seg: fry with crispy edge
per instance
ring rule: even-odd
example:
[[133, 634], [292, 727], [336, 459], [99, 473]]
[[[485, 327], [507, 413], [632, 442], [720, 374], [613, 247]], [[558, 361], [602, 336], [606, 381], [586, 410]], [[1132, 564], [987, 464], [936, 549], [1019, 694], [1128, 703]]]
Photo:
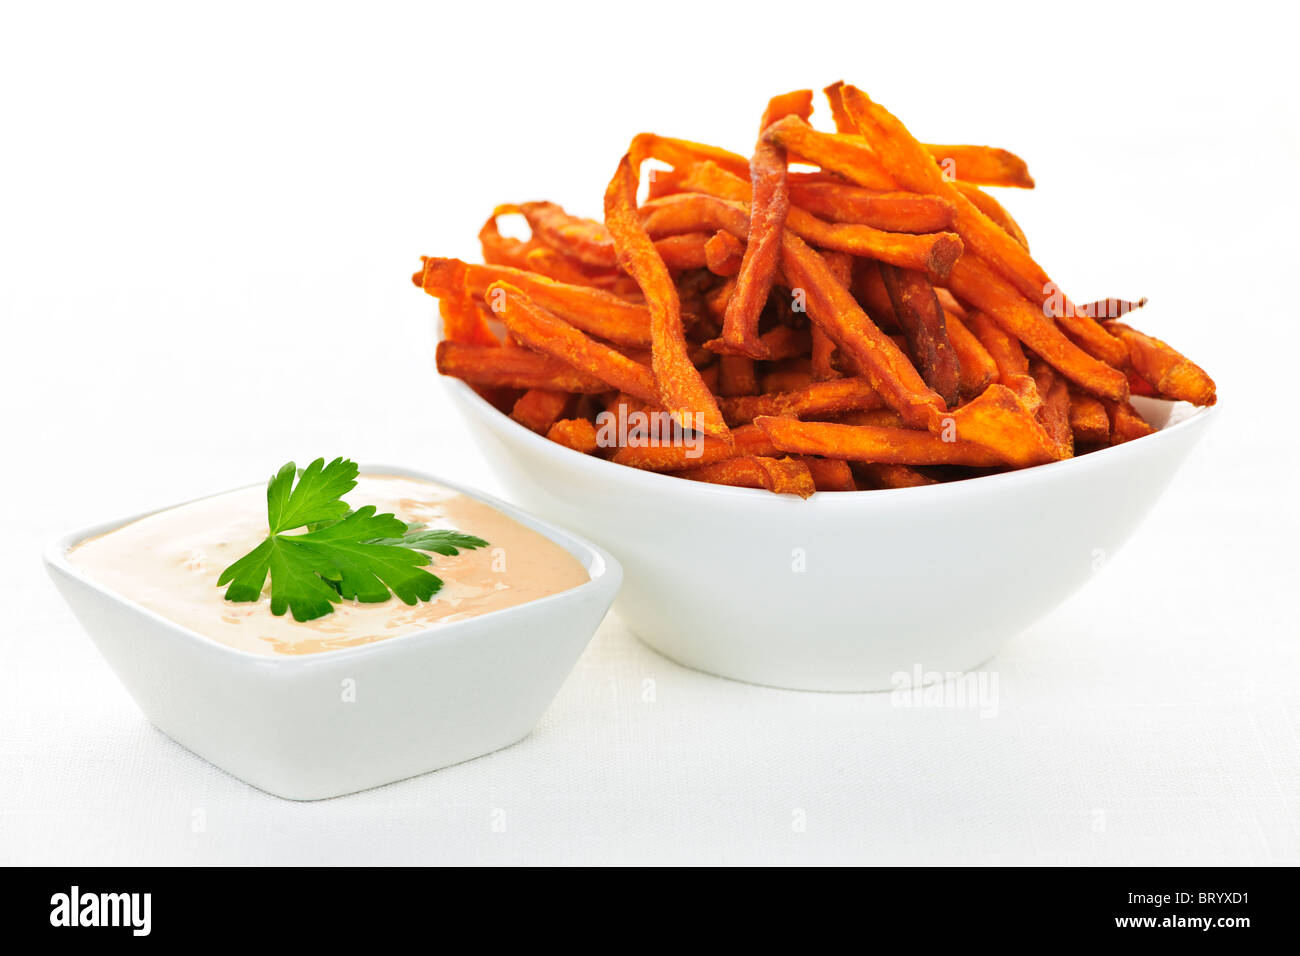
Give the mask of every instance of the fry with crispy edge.
[[678, 423], [724, 441], [730, 441], [727, 428], [715, 400], [689, 358], [677, 289], [663, 261], [639, 220], [636, 210], [637, 175], [629, 155], [624, 155], [605, 193], [606, 226], [613, 238], [621, 266], [634, 278], [644, 294], [651, 315], [652, 357], [661, 402]]
[[535, 388], [576, 393], [594, 394], [609, 391], [609, 385], [601, 379], [579, 372], [566, 362], [522, 348], [506, 348], [467, 344], [444, 339], [436, 345], [436, 365], [439, 372], [478, 386], [515, 388], [525, 390]]
[[554, 356], [580, 371], [604, 381], [611, 387], [648, 401], [657, 401], [658, 389], [652, 370], [614, 349], [590, 339], [580, 330], [539, 306], [518, 288], [501, 280], [489, 287], [487, 295], [490, 300], [499, 290], [502, 305], [499, 314], [513, 336], [530, 348]]
[[912, 355], [926, 383], [943, 398], [950, 409], [959, 402], [960, 372], [959, 359], [949, 340], [944, 311], [932, 287], [924, 275], [918, 271], [899, 269], [886, 263], [879, 263], [878, 268], [894, 309], [895, 316], [906, 338]]
[[1200, 407], [1214, 405], [1217, 400], [1215, 383], [1203, 369], [1163, 341], [1140, 332], [1124, 323], [1109, 321], [1104, 324], [1108, 330], [1117, 335], [1126, 346], [1133, 368], [1161, 397], [1189, 402]]
[[714, 463], [670, 473], [674, 476], [702, 482], [759, 489], [775, 493], [793, 494], [806, 499], [818, 489], [809, 466], [805, 461], [789, 457], [777, 458], [758, 456], [746, 456], [727, 459]]
[[920, 465], [952, 464], [992, 467], [1006, 464], [1001, 457], [982, 445], [965, 440], [945, 441], [939, 436], [919, 430], [886, 426], [848, 425], [823, 422], [806, 422], [786, 417], [758, 417], [754, 423], [780, 452], [810, 455], [857, 461]]
[[584, 418], [561, 420], [552, 425], [546, 434], [547, 439], [584, 454], [594, 454], [598, 449], [596, 430], [592, 422]]

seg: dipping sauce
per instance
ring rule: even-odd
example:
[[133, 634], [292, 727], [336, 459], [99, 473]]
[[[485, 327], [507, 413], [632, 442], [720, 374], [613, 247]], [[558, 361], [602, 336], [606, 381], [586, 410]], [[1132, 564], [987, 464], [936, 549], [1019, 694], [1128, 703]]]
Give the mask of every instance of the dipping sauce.
[[259, 544], [267, 536], [265, 485], [243, 489], [162, 511], [76, 545], [68, 554], [69, 561], [96, 582], [178, 624], [230, 647], [269, 656], [309, 654], [364, 644], [512, 607], [578, 586], [590, 580], [586, 569], [565, 549], [486, 504], [432, 482], [396, 476], [363, 475], [345, 499], [353, 508], [374, 504], [380, 514], [390, 512], [403, 521], [456, 530], [485, 539], [488, 547], [462, 551], [456, 556], [432, 555], [428, 569], [445, 583], [431, 601], [409, 606], [396, 597], [373, 605], [341, 600], [332, 613], [308, 622], [296, 622], [290, 613], [277, 617], [270, 612], [269, 580], [260, 601], [245, 603], [226, 602], [217, 581], [223, 569]]

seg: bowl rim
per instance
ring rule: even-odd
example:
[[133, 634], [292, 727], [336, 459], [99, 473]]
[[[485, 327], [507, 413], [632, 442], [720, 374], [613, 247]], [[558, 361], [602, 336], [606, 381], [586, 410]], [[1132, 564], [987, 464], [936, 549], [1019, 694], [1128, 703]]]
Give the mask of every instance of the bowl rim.
[[902, 500], [925, 500], [927, 496], [963, 496], [1016, 487], [1025, 482], [1049, 480], [1084, 469], [1106, 468], [1151, 448], [1163, 436], [1204, 427], [1217, 418], [1219, 406], [1193, 406], [1185, 402], [1133, 396], [1135, 404], [1167, 408], [1169, 415], [1167, 422], [1150, 435], [1079, 456], [1025, 468], [925, 486], [813, 494], [807, 499], [762, 490], [692, 481], [657, 472], [617, 464], [597, 456], [584, 454], [552, 441], [522, 425], [497, 409], [460, 379], [438, 375], [455, 399], [468, 411], [501, 436], [515, 438], [545, 455], [554, 456], [561, 466], [567, 463], [629, 484], [663, 492], [675, 486], [681, 494], [737, 500], [774, 502], [771, 507], [797, 506], [807, 508], [835, 509], [862, 507], [869, 502], [897, 504]]
[[103, 598], [143, 616], [211, 652], [233, 656], [259, 667], [318, 667], [331, 660], [395, 653], [419, 640], [427, 642], [447, 642], [479, 629], [497, 626], [532, 613], [541, 606], [569, 601], [593, 591], [610, 591], [611, 602], [621, 586], [623, 571], [620, 563], [609, 552], [585, 538], [485, 492], [414, 468], [381, 463], [360, 464], [360, 474], [403, 477], [435, 483], [491, 506], [562, 547], [581, 562], [589, 578], [577, 586], [520, 604], [462, 620], [439, 624], [363, 644], [300, 655], [266, 655], [231, 646], [177, 622], [125, 596], [91, 577], [67, 559], [73, 546], [155, 514], [247, 488], [260, 487], [262, 483], [252, 483], [207, 494], [123, 518], [105, 521], [59, 535], [47, 544], [42, 557], [48, 571], [60, 573]]

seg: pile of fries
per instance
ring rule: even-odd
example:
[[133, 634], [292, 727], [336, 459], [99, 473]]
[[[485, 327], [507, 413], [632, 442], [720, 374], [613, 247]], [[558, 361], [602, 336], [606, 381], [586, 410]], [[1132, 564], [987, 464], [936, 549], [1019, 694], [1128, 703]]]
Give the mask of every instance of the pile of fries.
[[[1119, 320], [1144, 303], [1108, 299], [1082, 306], [1072, 303], [1031, 256], [1024, 233], [984, 186], [1033, 188], [1026, 164], [1011, 152], [989, 147], [921, 144], [893, 115], [855, 87], [836, 82], [825, 90], [837, 132], [811, 127], [813, 91], [795, 91], [770, 100], [750, 158], [708, 145], [649, 134], [636, 135], [604, 193], [604, 223], [571, 215], [551, 202], [499, 206], [480, 232], [484, 264], [428, 257], [413, 281], [438, 299], [445, 334], [436, 352], [439, 372], [460, 378], [517, 422], [580, 453], [690, 479], [796, 494], [915, 486], [1047, 463], [1141, 437], [1154, 431], [1129, 401], [1134, 394], [1207, 405], [1215, 403], [1215, 384], [1202, 369], [1169, 346]], [[503, 236], [496, 223], [504, 215], [521, 215], [532, 231], [527, 241]], [[648, 200], [637, 205], [641, 168], [649, 158]]]

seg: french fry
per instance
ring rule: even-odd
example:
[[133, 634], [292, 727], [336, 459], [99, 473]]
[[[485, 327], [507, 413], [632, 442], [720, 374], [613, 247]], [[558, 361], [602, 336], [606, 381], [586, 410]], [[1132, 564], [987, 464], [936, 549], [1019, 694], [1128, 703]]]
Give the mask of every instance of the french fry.
[[1104, 324], [1126, 345], [1133, 368], [1161, 397], [1189, 402], [1200, 407], [1214, 405], [1217, 400], [1215, 383], [1204, 370], [1161, 340], [1144, 334], [1123, 323], [1110, 321]]
[[584, 454], [595, 454], [598, 449], [596, 430], [592, 422], [584, 418], [561, 420], [552, 425], [546, 434], [547, 439]]
[[[751, 179], [751, 201], [747, 241], [735, 289], [727, 305], [721, 337], [722, 349], [731, 354], [759, 358], [765, 357], [758, 339], [759, 318], [773, 284], [781, 254], [781, 242], [789, 205], [786, 153], [780, 146], [763, 140], [761, 135], [750, 163]], [[773, 100], [762, 117], [765, 125], [774, 121], [773, 113], [789, 108], [791, 104]], [[805, 105], [801, 96], [793, 108]], [[810, 110], [811, 94], [808, 90], [807, 107]]]
[[830, 381], [841, 377], [841, 372], [835, 367], [834, 360], [836, 352], [836, 347], [834, 342], [820, 326], [814, 325], [811, 328], [810, 370], [815, 381]]
[[[719, 382], [717, 393], [721, 398], [754, 395], [758, 390], [758, 383], [754, 360], [741, 356], [724, 355], [719, 356], [718, 365]], [[723, 406], [724, 417], [727, 411]], [[720, 400], [720, 408], [724, 403]], [[728, 418], [728, 425], [732, 423]]]
[[562, 207], [550, 202], [527, 202], [519, 204], [518, 209], [528, 222], [534, 236], [549, 247], [588, 266], [603, 269], [617, 268], [617, 256], [609, 232], [602, 223], [568, 214]]
[[1070, 405], [1069, 412], [1069, 421], [1076, 446], [1107, 443], [1109, 439], [1110, 423], [1106, 408], [1101, 401], [1092, 396], [1071, 388], [1069, 392]]
[[793, 494], [808, 499], [817, 489], [809, 465], [801, 460], [789, 457], [777, 458], [746, 455], [671, 473], [675, 476], [697, 481], [766, 490], [775, 493]]
[[844, 183], [824, 182], [790, 182], [790, 196], [792, 204], [826, 221], [858, 224], [889, 232], [921, 234], [950, 231], [953, 219], [951, 204], [937, 197], [901, 192], [878, 192]]
[[504, 204], [495, 208], [491, 215], [480, 229], [478, 236], [484, 261], [489, 264], [511, 266], [521, 268], [527, 268], [526, 253], [541, 244], [534, 240], [524, 241], [504, 236], [500, 233], [497, 220], [503, 215], [523, 215], [518, 205]]
[[[1034, 184], [1024, 160], [1007, 150], [984, 146], [926, 144], [925, 148], [940, 165], [950, 170], [950, 174], [973, 183], [1033, 188]], [[824, 93], [828, 99], [838, 134], [857, 134], [857, 129], [852, 118], [844, 107], [842, 93], [845, 84], [841, 80], [825, 88]]]
[[868, 462], [917, 465], [954, 464], [993, 467], [1004, 464], [1003, 459], [982, 445], [960, 439], [950, 442], [926, 431], [884, 426], [863, 426], [818, 422], [807, 422], [785, 417], [759, 417], [753, 424], [765, 432], [776, 449], [782, 452]]
[[462, 262], [452, 266], [446, 278], [446, 287], [439, 299], [439, 310], [443, 325], [443, 334], [447, 340], [487, 346], [495, 346], [500, 344], [471, 296], [467, 282], [465, 266]]
[[822, 458], [814, 456], [802, 456], [801, 458], [811, 474], [816, 491], [857, 491], [856, 483], [851, 468], [846, 461], [838, 459]]
[[783, 247], [783, 270], [792, 287], [805, 292], [808, 314], [851, 360], [890, 406], [898, 410], [908, 424], [923, 426], [929, 421], [928, 411], [947, 411], [943, 398], [929, 388], [920, 375], [894, 343], [875, 326], [850, 294], [834, 277], [818, 254], [787, 230]]
[[[821, 220], [801, 208], [789, 207], [784, 224], [798, 236], [818, 247], [875, 259], [907, 268], [919, 269], [938, 279], [944, 278], [962, 251], [961, 241], [955, 233], [941, 232], [918, 235], [910, 233], [891, 233], [856, 223], [832, 223]], [[699, 192], [735, 203], [746, 204], [753, 190], [743, 181], [710, 162], [693, 167], [685, 182], [687, 186]], [[647, 228], [653, 235], [657, 227], [648, 222]]]
[[964, 398], [976, 397], [997, 376], [997, 367], [992, 357], [962, 319], [944, 307], [945, 323], [950, 342], [959, 361], [959, 394]]
[[593, 394], [608, 391], [609, 385], [601, 380], [578, 371], [563, 361], [525, 349], [492, 347], [444, 340], [437, 344], [436, 363], [439, 372], [477, 386], [512, 388], [526, 390], [536, 388], [564, 392]]
[[913, 356], [927, 385], [941, 396], [950, 409], [959, 402], [960, 370], [959, 359], [949, 340], [945, 314], [932, 287], [923, 274], [917, 271], [899, 269], [886, 263], [879, 263], [879, 270], [894, 309], [895, 316], [903, 331]]
[[729, 425], [736, 426], [751, 423], [756, 417], [791, 415], [798, 417], [819, 417], [852, 410], [880, 408], [884, 405], [882, 398], [865, 379], [854, 377], [814, 383], [793, 391], [738, 396], [721, 400], [720, 405]]
[[969, 314], [967, 320], [970, 329], [981, 343], [994, 362], [997, 380], [1005, 385], [1029, 374], [1029, 363], [1020, 342], [985, 313], [976, 311]]
[[661, 259], [669, 270], [674, 272], [707, 267], [707, 243], [713, 237], [708, 233], [701, 232], [675, 235], [657, 240], [654, 245]]
[[810, 363], [806, 361], [798, 365], [782, 367], [761, 374], [760, 389], [761, 393], [768, 394], [797, 391], [817, 383], [812, 374]]
[[793, 328], [789, 326], [778, 326], [759, 336], [768, 361], [776, 361], [798, 357], [809, 353], [811, 346], [809, 330]]
[[731, 433], [731, 444], [704, 435], [698, 452], [689, 443], [657, 442], [619, 447], [611, 459], [614, 463], [647, 470], [672, 472], [746, 455], [766, 457], [774, 457], [779, 453], [762, 430], [752, 425], [735, 428]]
[[541, 389], [528, 389], [514, 404], [510, 417], [531, 430], [545, 435], [563, 414], [570, 401], [570, 395], [566, 392]]
[[1068, 385], [1049, 365], [1036, 358], [1030, 364], [1030, 374], [1034, 381], [1041, 403], [1035, 412], [1037, 419], [1049, 437], [1058, 447], [1058, 457], [1063, 458], [1072, 456], [1074, 452], [1072, 427], [1070, 421], [1070, 398]]
[[813, 91], [809, 89], [802, 89], [776, 96], [770, 99], [763, 113], [759, 126], [759, 135], [770, 125], [788, 115], [798, 116], [807, 122], [813, 111]]
[[537, 273], [556, 281], [575, 285], [590, 286], [597, 286], [604, 281], [612, 281], [613, 274], [600, 277], [594, 276], [586, 272], [552, 248], [541, 246], [527, 250], [523, 258], [524, 266], [528, 271]]
[[[716, 275], [727, 277], [735, 276], [739, 273], [745, 250], [745, 244], [725, 230], [718, 230], [708, 240], [705, 245], [705, 263], [707, 268]], [[722, 312], [725, 316], [725, 304]], [[734, 291], [734, 284], [730, 289]]]
[[856, 134], [856, 128], [847, 112], [844, 108], [841, 91], [846, 84], [842, 81], [837, 81], [823, 88], [823, 92], [828, 102], [834, 124], [838, 133], [849, 134]]
[[620, 263], [642, 289], [650, 312], [654, 371], [660, 390], [660, 400], [683, 427], [694, 428], [727, 442], [728, 432], [717, 405], [688, 356], [678, 294], [665, 265], [639, 220], [636, 211], [637, 174], [628, 155], [624, 155], [606, 191], [605, 200], [606, 225], [618, 250]]
[[998, 200], [971, 183], [956, 181], [953, 186], [960, 192], [978, 209], [1010, 235], [1027, 252], [1029, 248], [1027, 238], [1020, 226]]
[[840, 135], [823, 133], [814, 129], [802, 117], [788, 116], [769, 127], [765, 134], [770, 140], [786, 149], [791, 159], [817, 165], [840, 174], [856, 185], [875, 190], [890, 191], [900, 188], [873, 151], [865, 142]]
[[[482, 298], [494, 281], [505, 281], [525, 292], [533, 301], [576, 327], [614, 343], [636, 347], [649, 347], [651, 343], [650, 314], [644, 305], [631, 302], [607, 291], [558, 282], [523, 270], [510, 267], [460, 263], [464, 267], [470, 294]], [[438, 298], [454, 286], [450, 277], [460, 260], [430, 258], [426, 262], [422, 283], [426, 292]]]
[[[969, 441], [993, 451], [1006, 462], [1016, 467], [1028, 467], [1068, 457], [1069, 451], [1059, 445], [1036, 418], [1037, 408], [1026, 403], [1020, 395], [1001, 384], [992, 384], [977, 398], [940, 419], [943, 424], [952, 423], [951, 433], [959, 440]], [[950, 434], [946, 427], [935, 428], [943, 438]]]
[[1107, 298], [1075, 307], [1098, 320], [1117, 319], [1122, 317], [1131, 311], [1143, 308], [1147, 305], [1148, 300], [1144, 297], [1136, 301], [1132, 301], [1115, 298]]
[[1110, 422], [1110, 443], [1114, 445], [1119, 444], [1149, 435], [1156, 430], [1145, 421], [1129, 401], [1119, 402], [1103, 400]]
[[1038, 354], [1073, 383], [1094, 394], [1115, 400], [1126, 400], [1128, 393], [1127, 375], [1087, 353], [1064, 335], [1054, 322], [1026, 300], [1002, 277], [977, 257], [967, 254], [954, 263], [946, 284], [956, 295], [992, 317], [1000, 326]]
[[911, 466], [898, 464], [874, 463], [859, 463], [852, 465], [856, 478], [858, 477], [871, 488], [884, 489], [919, 487], [936, 484], [937, 480], [926, 475]]
[[654, 158], [677, 169], [683, 169], [697, 163], [710, 162], [744, 179], [748, 179], [750, 172], [748, 158], [714, 146], [648, 133], [641, 133], [634, 138], [629, 149], [632, 164], [637, 168], [646, 158]]
[[488, 288], [489, 299], [499, 290], [503, 307], [500, 314], [510, 332], [524, 344], [537, 351], [549, 354], [567, 363], [579, 371], [604, 381], [607, 385], [648, 401], [658, 400], [659, 392], [653, 371], [612, 348], [590, 339], [580, 330], [539, 306], [521, 290], [504, 281], [498, 281]]
[[1041, 301], [1052, 281], [1016, 240], [975, 206], [945, 175], [932, 156], [891, 113], [854, 86], [845, 86], [841, 90], [845, 109], [881, 164], [901, 188], [942, 197], [954, 207], [954, 227], [966, 245], [1012, 283], [1030, 301]]
[[951, 178], [977, 184], [1034, 189], [1034, 181], [1024, 160], [1007, 150], [986, 146], [926, 144], [925, 148]]

